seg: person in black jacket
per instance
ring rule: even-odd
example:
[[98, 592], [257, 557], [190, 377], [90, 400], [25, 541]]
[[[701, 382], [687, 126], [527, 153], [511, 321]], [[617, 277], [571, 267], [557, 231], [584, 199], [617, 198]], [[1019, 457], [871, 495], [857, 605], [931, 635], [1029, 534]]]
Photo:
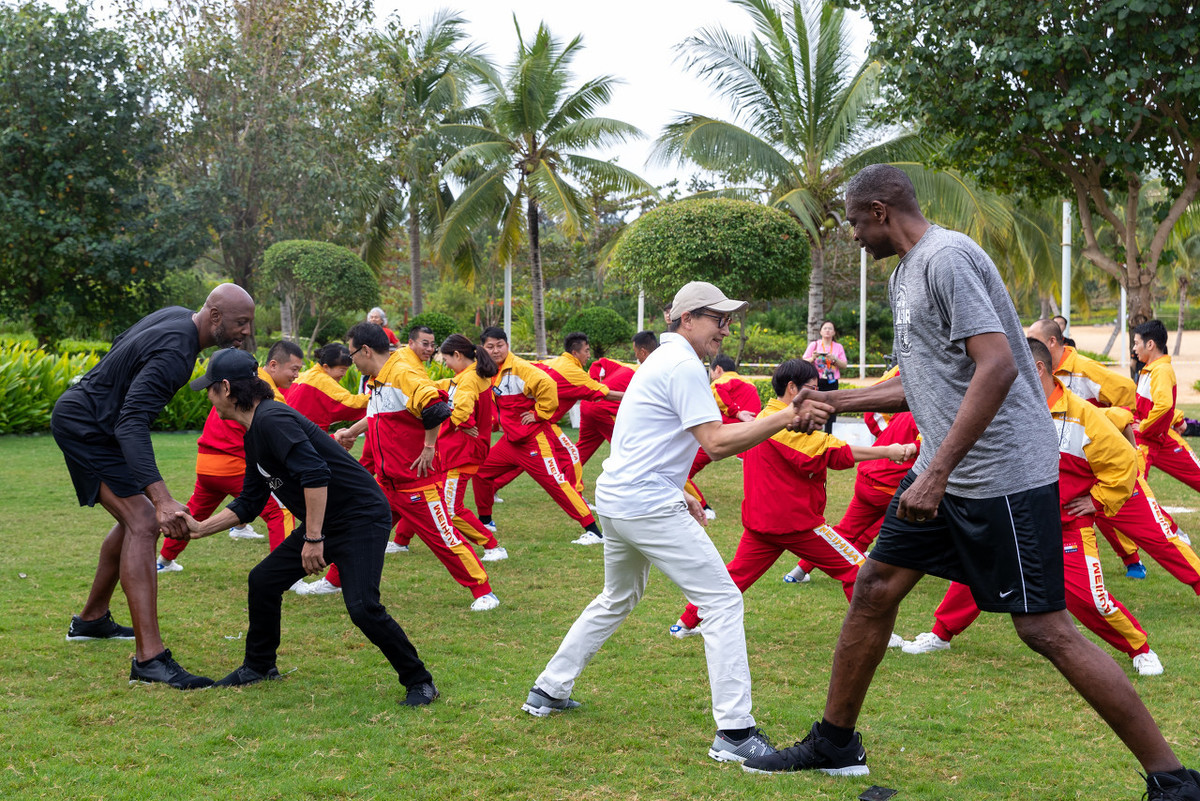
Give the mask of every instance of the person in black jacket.
[[[439, 694], [430, 675], [403, 631], [380, 602], [380, 581], [391, 524], [390, 507], [377, 481], [342, 446], [299, 412], [273, 399], [271, 388], [257, 377], [257, 365], [251, 354], [231, 349], [215, 354], [205, 374], [191, 383], [193, 389], [206, 389], [217, 415], [245, 426], [246, 471], [242, 493], [225, 509], [201, 523], [181, 512], [192, 538], [203, 537], [257, 517], [272, 494], [301, 521], [292, 534], [251, 571], [248, 580], [249, 627], [246, 638], [244, 663], [215, 685], [242, 686], [280, 677], [276, 664], [283, 593], [305, 574], [316, 574], [335, 561], [339, 568], [345, 605], [353, 623], [383, 652], [407, 690], [405, 706], [429, 705]], [[429, 425], [436, 428], [451, 412], [444, 400], [429, 418]]]
[[[186, 526], [176, 513], [187, 508], [172, 497], [157, 467], [150, 437], [150, 425], [191, 376], [198, 353], [211, 346], [239, 346], [252, 334], [255, 305], [249, 294], [234, 284], [222, 284], [212, 291], [198, 312], [175, 306], [152, 313], [118, 336], [108, 353], [77, 384], [67, 389], [55, 404], [51, 422], [52, 433], [63, 454], [81, 506], [100, 503], [116, 521], [102, 545], [95, 575], [86, 604], [70, 625], [66, 640], [136, 639], [130, 678], [131, 682], [163, 682], [182, 690], [211, 685], [211, 680], [183, 670], [163, 644], [157, 619], [157, 580], [155, 558], [159, 534], [186, 536]], [[133, 628], [120, 626], [113, 620], [108, 606], [119, 579], [130, 609]]]

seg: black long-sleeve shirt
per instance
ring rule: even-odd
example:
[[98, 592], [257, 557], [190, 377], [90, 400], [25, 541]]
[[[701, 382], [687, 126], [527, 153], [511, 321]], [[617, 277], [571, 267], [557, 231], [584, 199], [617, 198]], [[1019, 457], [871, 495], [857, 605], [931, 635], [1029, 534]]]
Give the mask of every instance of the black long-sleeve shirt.
[[370, 520], [390, 519], [388, 503], [375, 478], [335, 440], [294, 409], [273, 400], [264, 400], [259, 404], [245, 436], [246, 471], [242, 492], [229, 506], [243, 523], [259, 515], [271, 493], [300, 520], [307, 520], [304, 492], [306, 488], [327, 487], [328, 496], [323, 523], [323, 534], [335, 534]]
[[107, 354], [75, 385], [65, 391], [56, 404], [54, 414], [58, 427], [85, 442], [114, 443], [119, 447], [140, 489], [162, 480], [156, 464], [150, 437], [150, 426], [178, 390], [190, 379], [200, 347], [199, 333], [192, 317], [193, 311], [180, 307], [169, 307], [150, 314], [118, 336]]

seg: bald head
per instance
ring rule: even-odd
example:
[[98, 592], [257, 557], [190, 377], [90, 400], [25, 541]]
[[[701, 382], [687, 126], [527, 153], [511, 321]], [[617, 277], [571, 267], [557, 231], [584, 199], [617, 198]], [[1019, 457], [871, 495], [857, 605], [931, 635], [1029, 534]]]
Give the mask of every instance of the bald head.
[[1039, 319], [1030, 325], [1028, 332], [1028, 337], [1038, 341], [1046, 347], [1052, 359], [1051, 372], [1055, 366], [1061, 362], [1065, 348], [1062, 331], [1058, 324], [1052, 319]]
[[232, 283], [225, 283], [219, 285], [211, 291], [202, 307], [194, 316], [200, 336], [201, 347], [206, 348], [213, 345], [220, 347], [241, 347], [252, 334], [255, 308], [254, 300], [245, 289]]

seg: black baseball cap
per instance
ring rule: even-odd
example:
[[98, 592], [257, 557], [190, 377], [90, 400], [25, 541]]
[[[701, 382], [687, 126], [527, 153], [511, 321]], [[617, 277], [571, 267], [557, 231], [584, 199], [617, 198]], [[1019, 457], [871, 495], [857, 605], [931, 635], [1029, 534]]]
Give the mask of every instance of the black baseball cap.
[[209, 359], [205, 374], [191, 381], [188, 386], [193, 390], [206, 390], [209, 386], [224, 380], [233, 380], [257, 377], [258, 364], [253, 355], [246, 351], [234, 348], [226, 348], [216, 351]]

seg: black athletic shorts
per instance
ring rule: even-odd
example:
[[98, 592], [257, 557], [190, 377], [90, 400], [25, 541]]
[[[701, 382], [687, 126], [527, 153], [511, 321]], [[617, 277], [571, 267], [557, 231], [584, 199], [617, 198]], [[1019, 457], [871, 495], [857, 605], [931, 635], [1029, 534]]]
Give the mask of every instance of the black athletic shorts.
[[891, 565], [912, 569], [969, 585], [980, 610], [1007, 613], [1040, 613], [1065, 609], [1063, 548], [1057, 483], [1009, 495], [980, 500], [945, 494], [935, 518], [925, 523], [911, 523], [896, 517], [900, 497], [917, 476], [911, 471], [903, 478], [886, 514], [870, 558]]
[[101, 481], [118, 497], [131, 497], [142, 493], [122, 452], [115, 439], [94, 431], [83, 434], [67, 416], [59, 414], [57, 406], [51, 421], [51, 430], [57, 444], [63, 452], [69, 473], [81, 506], [94, 506], [99, 498]]

